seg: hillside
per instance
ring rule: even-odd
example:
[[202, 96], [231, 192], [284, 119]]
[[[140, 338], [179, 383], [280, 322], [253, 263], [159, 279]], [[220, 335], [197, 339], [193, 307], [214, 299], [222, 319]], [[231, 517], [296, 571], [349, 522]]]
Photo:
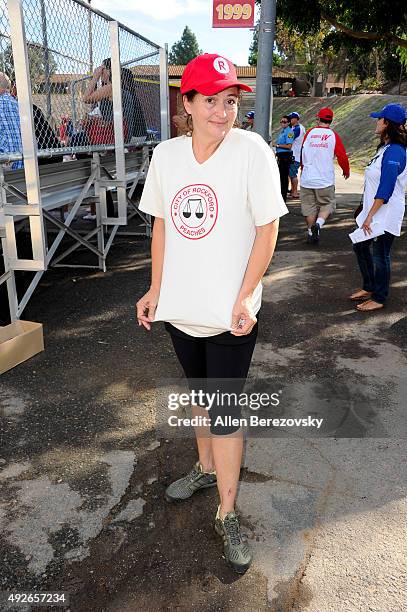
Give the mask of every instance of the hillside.
[[371, 158], [378, 142], [374, 134], [375, 120], [369, 117], [370, 112], [380, 110], [386, 103], [393, 102], [407, 106], [407, 96], [381, 95], [357, 95], [352, 96], [325, 98], [311, 98], [307, 97], [291, 98], [274, 98], [273, 111], [273, 137], [280, 128], [279, 123], [281, 115], [294, 111], [300, 112], [302, 124], [307, 128], [315, 124], [315, 116], [319, 108], [329, 105], [334, 111], [334, 118], [333, 127], [342, 138], [352, 165], [356, 169], [362, 169]]

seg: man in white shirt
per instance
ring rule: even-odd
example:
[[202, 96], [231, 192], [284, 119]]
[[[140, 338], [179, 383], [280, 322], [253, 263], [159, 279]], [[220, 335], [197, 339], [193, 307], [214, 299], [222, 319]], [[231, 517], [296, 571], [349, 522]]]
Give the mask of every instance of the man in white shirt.
[[298, 171], [300, 166], [302, 145], [306, 129], [300, 122], [300, 116], [297, 112], [293, 112], [288, 115], [294, 134], [294, 140], [291, 151], [293, 155], [293, 160], [289, 169], [289, 176], [291, 184], [291, 198], [295, 199], [299, 198], [298, 185]]
[[254, 111], [249, 111], [246, 115], [246, 121], [244, 125], [244, 129], [249, 131], [253, 131], [254, 127], [254, 119], [255, 115]]
[[305, 134], [302, 147], [301, 158], [302, 171], [300, 196], [302, 213], [305, 217], [308, 231], [307, 240], [309, 244], [318, 244], [321, 229], [328, 218], [336, 210], [334, 159], [336, 157], [346, 180], [350, 175], [349, 161], [344, 146], [340, 137], [331, 127], [334, 113], [331, 108], [321, 108], [317, 115], [318, 122], [316, 127], [309, 129]]

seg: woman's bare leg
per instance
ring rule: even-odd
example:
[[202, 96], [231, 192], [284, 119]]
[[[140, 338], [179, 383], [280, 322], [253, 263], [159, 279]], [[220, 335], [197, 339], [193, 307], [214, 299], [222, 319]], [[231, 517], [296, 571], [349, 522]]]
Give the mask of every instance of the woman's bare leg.
[[241, 429], [232, 434], [224, 436], [212, 436], [212, 449], [215, 467], [217, 475], [217, 482], [220, 498], [220, 516], [223, 519], [227, 513], [234, 510], [236, 496], [240, 473], [243, 450], [243, 433]]
[[[211, 435], [209, 426], [202, 425], [194, 428], [197, 442], [199, 460], [204, 472], [212, 472], [215, 468], [212, 447]], [[208, 412], [205, 408], [201, 408], [197, 406], [192, 406], [191, 408], [192, 416], [199, 416], [208, 418]]]

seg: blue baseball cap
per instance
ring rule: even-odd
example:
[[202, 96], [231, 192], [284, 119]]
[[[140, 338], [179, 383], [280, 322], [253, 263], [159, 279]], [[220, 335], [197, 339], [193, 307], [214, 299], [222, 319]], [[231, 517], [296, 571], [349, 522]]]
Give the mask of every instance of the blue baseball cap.
[[300, 119], [300, 117], [299, 113], [295, 112], [292, 112], [288, 115], [289, 119], [294, 118]]
[[255, 115], [254, 111], [249, 111], [246, 115], [247, 118], [254, 118]]
[[380, 111], [369, 114], [372, 118], [383, 118], [391, 121], [399, 125], [404, 125], [407, 117], [407, 113], [406, 109], [402, 106], [395, 103], [391, 103], [384, 106]]

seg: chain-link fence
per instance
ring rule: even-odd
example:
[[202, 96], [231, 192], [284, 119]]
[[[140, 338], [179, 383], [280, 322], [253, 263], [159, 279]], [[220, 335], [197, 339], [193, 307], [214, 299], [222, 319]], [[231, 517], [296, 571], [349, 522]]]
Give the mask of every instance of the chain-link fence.
[[[82, 153], [113, 147], [115, 140], [112, 77], [113, 64], [112, 59], [112, 42], [109, 24], [111, 18], [95, 10], [80, 0], [22, 0], [22, 6], [27, 46], [28, 64], [31, 86], [35, 137], [41, 157], [59, 161], [65, 153]], [[123, 112], [122, 130], [124, 143], [137, 145], [147, 140], [160, 139], [160, 59], [158, 46], [121, 25], [117, 44], [120, 48], [121, 74], [120, 94]], [[0, 0], [0, 69], [11, 81], [10, 95], [2, 93], [2, 85], [0, 77], [0, 116], [10, 116], [9, 109], [15, 109], [14, 97], [18, 97], [15, 82], [14, 62], [8, 13], [7, 0]], [[13, 125], [14, 135], [9, 142], [0, 142], [0, 155], [15, 152], [22, 153], [21, 138], [18, 133], [18, 125]], [[0, 119], [0, 136], [3, 129]]]
[[128, 129], [125, 135], [125, 141], [130, 144], [135, 140], [136, 142], [147, 134], [149, 140], [160, 140], [160, 64], [159, 49], [153, 50], [148, 42], [136, 36], [129, 31], [121, 27], [119, 31], [119, 42], [120, 46], [122, 95], [124, 121], [128, 121]]

